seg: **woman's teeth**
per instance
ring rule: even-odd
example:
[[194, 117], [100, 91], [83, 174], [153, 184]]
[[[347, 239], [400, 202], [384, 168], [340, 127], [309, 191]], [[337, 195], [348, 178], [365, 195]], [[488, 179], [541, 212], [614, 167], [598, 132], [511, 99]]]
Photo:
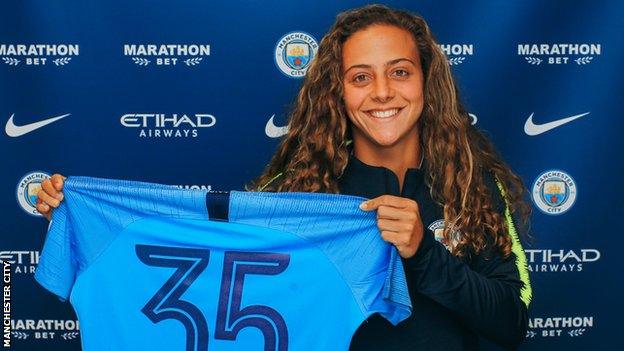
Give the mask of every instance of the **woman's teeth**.
[[399, 111], [398, 107], [394, 109], [384, 110], [376, 110], [368, 112], [374, 117], [377, 118], [388, 118], [396, 115]]

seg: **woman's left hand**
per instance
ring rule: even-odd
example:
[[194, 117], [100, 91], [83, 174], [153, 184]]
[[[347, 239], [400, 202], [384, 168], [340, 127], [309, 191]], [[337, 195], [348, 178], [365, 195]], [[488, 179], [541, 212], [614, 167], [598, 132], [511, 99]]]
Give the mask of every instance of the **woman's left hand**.
[[363, 202], [360, 206], [361, 210], [368, 211], [377, 210], [377, 224], [383, 240], [395, 246], [402, 258], [409, 258], [415, 255], [423, 238], [423, 225], [421, 220], [417, 203], [410, 199], [389, 195], [385, 195]]

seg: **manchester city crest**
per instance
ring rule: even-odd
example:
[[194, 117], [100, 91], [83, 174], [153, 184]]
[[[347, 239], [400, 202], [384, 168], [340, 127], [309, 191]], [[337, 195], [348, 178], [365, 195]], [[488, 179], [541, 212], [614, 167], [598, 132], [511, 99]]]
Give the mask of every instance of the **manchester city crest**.
[[536, 206], [543, 212], [550, 215], [559, 215], [564, 213], [570, 209], [574, 203], [576, 198], [577, 192], [576, 184], [570, 175], [565, 172], [557, 170], [551, 170], [542, 173], [538, 176], [533, 185], [532, 192], [532, 199]]
[[292, 32], [283, 36], [276, 45], [275, 52], [275, 62], [279, 70], [286, 75], [293, 78], [300, 78], [304, 77], [313, 58], [315, 57], [318, 47], [317, 41], [309, 34], [302, 32]]
[[282, 53], [284, 61], [293, 69], [299, 70], [307, 66], [311, 58], [310, 51], [310, 46], [302, 41], [296, 41], [287, 44], [285, 49]]
[[[427, 228], [433, 232], [435, 240], [441, 243], [449, 250], [449, 245], [448, 241], [444, 239], [443, 234], [445, 227], [445, 223], [444, 219], [440, 219], [431, 223]], [[456, 246], [459, 240], [460, 235], [460, 231], [454, 231], [452, 235], [452, 240], [451, 245]]]
[[18, 203], [23, 210], [29, 214], [35, 216], [43, 216], [36, 210], [37, 198], [37, 194], [41, 187], [42, 182], [50, 177], [50, 175], [44, 172], [34, 171], [23, 176], [18, 183], [16, 191], [16, 195]]

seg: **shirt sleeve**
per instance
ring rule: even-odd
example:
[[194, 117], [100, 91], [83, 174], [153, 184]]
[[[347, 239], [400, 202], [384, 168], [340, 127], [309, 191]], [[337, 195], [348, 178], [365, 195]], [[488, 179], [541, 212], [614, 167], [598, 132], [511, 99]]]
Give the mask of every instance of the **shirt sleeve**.
[[34, 276], [36, 281], [45, 288], [56, 295], [63, 300], [67, 300], [70, 294], [75, 279], [76, 269], [75, 255], [72, 251], [73, 245], [73, 233], [69, 219], [67, 204], [64, 200], [53, 212], [53, 216], [48, 231], [40, 260]]
[[514, 349], [522, 342], [525, 336], [528, 320], [528, 308], [531, 297], [531, 289], [525, 255], [519, 240], [517, 229], [508, 207], [503, 199], [503, 190], [491, 179], [490, 189], [495, 203], [505, 217], [512, 240], [512, 252], [506, 259], [491, 245], [477, 256], [470, 259], [468, 263], [452, 254], [440, 243], [435, 240], [432, 232], [426, 231], [417, 255], [404, 261], [417, 292], [429, 297], [455, 313], [466, 326], [480, 335], [507, 349]]

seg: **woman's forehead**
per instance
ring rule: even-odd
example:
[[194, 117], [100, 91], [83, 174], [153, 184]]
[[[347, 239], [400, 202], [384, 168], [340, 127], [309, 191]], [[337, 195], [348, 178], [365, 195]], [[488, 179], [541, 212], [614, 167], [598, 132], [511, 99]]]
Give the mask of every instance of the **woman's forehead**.
[[343, 66], [362, 65], [378, 65], [387, 63], [401, 58], [405, 58], [418, 61], [418, 53], [414, 39], [411, 33], [399, 27], [388, 25], [372, 25], [354, 33], [343, 43], [342, 58]]

